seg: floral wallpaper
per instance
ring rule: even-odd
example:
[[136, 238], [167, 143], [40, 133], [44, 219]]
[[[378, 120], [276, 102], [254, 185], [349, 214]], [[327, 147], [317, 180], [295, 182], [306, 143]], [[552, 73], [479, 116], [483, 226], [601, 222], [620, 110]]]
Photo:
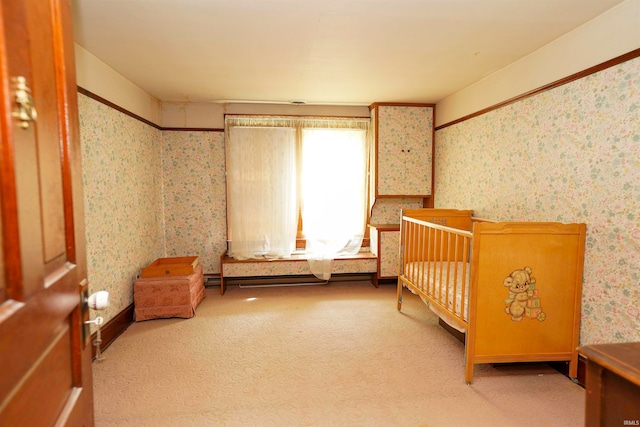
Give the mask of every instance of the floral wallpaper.
[[435, 169], [435, 206], [442, 208], [473, 209], [476, 216], [495, 220], [581, 222], [587, 223], [581, 331], [580, 344], [635, 341], [640, 339], [640, 60], [635, 59], [443, 129], [436, 132]]
[[220, 256], [226, 248], [226, 210], [224, 172], [224, 136], [222, 132], [161, 131], [84, 95], [78, 94], [84, 187], [88, 269], [90, 292], [105, 290], [110, 293], [110, 307], [100, 314], [106, 322], [133, 303], [133, 285], [142, 267], [161, 257], [198, 255], [206, 274], [220, 273]]
[[[133, 285], [142, 268], [160, 257], [198, 255], [206, 275], [220, 273], [220, 256], [226, 249], [226, 206], [224, 132], [194, 131], [161, 131], [85, 95], [78, 94], [79, 106], [86, 222], [88, 273], [91, 291], [108, 290], [112, 304], [101, 314], [107, 322], [133, 303]], [[269, 268], [277, 267], [279, 274], [293, 274], [308, 270], [307, 263], [264, 263], [260, 266], [230, 265], [230, 273], [243, 276], [268, 273]], [[384, 222], [398, 222], [400, 208], [406, 205], [421, 207], [422, 199], [393, 199], [381, 201], [374, 206], [372, 218]], [[364, 260], [339, 260], [334, 266], [334, 273], [375, 271], [377, 262], [375, 258]]]
[[381, 256], [380, 261], [380, 269], [379, 276], [383, 278], [388, 277], [397, 277], [399, 269], [399, 257], [400, 235], [400, 231], [384, 231], [380, 233], [380, 254], [383, 254], [387, 256]]
[[400, 224], [401, 209], [418, 209], [423, 207], [423, 198], [383, 198], [376, 200], [371, 211], [370, 220], [370, 224]]
[[107, 290], [110, 295], [110, 306], [99, 314], [107, 321], [133, 303], [133, 283], [143, 267], [164, 254], [162, 203], [161, 135], [160, 131], [84, 95], [78, 94], [83, 175], [89, 291]]
[[226, 205], [224, 132], [164, 131], [162, 137], [162, 159], [166, 250], [167, 256], [197, 255], [204, 269], [205, 274], [220, 273], [220, 256], [226, 249]]

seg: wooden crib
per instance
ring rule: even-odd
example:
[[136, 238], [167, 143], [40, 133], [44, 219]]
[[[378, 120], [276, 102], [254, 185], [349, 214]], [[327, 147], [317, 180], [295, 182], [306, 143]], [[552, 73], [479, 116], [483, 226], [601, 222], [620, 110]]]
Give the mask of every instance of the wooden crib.
[[586, 228], [585, 224], [572, 224], [529, 222], [495, 222], [474, 219], [470, 210], [430, 209], [418, 209], [402, 211], [400, 234], [400, 266], [397, 295], [398, 310], [401, 310], [403, 287], [419, 295], [438, 316], [449, 325], [465, 333], [465, 381], [472, 383], [474, 364], [516, 362], [569, 361], [569, 377], [577, 378], [578, 346], [582, 281]]

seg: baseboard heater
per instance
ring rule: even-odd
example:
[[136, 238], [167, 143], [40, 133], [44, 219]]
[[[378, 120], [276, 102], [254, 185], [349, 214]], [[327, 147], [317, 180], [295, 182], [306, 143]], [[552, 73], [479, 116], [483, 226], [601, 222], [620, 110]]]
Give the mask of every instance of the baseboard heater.
[[[332, 282], [357, 281], [364, 281], [371, 282], [371, 274], [333, 274], [328, 282], [319, 279], [312, 275], [294, 275], [272, 276], [237, 277], [225, 278], [226, 285], [236, 285], [242, 288], [256, 287], [301, 286], [326, 285]], [[205, 277], [205, 286], [220, 286], [220, 277]]]

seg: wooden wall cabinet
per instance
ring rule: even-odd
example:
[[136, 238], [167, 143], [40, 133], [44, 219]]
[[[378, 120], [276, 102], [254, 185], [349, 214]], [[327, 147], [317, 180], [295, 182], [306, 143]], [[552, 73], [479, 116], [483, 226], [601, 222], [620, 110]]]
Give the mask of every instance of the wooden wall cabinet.
[[433, 164], [434, 116], [435, 108], [433, 104], [417, 104], [375, 103], [370, 106], [375, 145], [373, 163], [372, 186], [375, 190], [375, 198], [396, 197], [420, 197], [425, 198], [431, 196], [433, 192]]
[[399, 224], [369, 224], [371, 230], [370, 237], [370, 249], [373, 254], [377, 256], [378, 269], [374, 284], [377, 288], [379, 279], [397, 279], [399, 262], [399, 243], [400, 237]]
[[586, 388], [586, 403], [585, 426], [640, 426], [640, 342], [629, 342], [631, 343], [588, 345], [580, 348], [579, 353], [587, 359]]

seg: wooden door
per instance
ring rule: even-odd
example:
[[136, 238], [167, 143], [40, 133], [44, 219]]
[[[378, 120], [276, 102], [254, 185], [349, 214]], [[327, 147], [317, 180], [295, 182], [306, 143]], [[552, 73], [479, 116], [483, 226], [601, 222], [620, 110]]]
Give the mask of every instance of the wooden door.
[[69, 0], [0, 0], [0, 90], [3, 102], [0, 108], [0, 227], [1, 231], [0, 282], [0, 426], [93, 425], [93, 405], [90, 338], [84, 321], [88, 318], [84, 302], [87, 290], [76, 85]]

